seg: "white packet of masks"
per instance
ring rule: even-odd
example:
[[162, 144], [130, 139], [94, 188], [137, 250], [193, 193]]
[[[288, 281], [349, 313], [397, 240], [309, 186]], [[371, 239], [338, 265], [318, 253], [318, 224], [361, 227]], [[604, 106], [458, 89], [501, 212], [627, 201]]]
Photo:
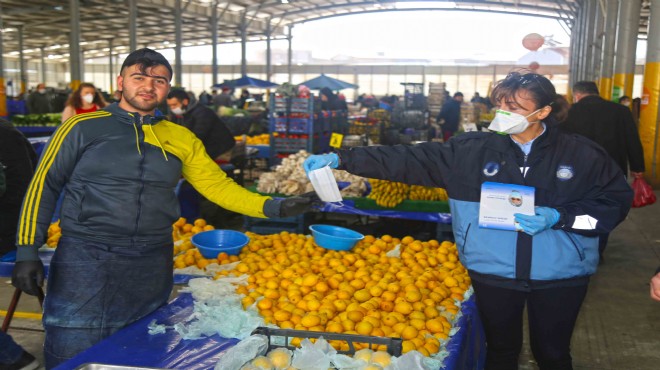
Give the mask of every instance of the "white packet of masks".
[[324, 167], [311, 171], [308, 175], [315, 191], [321, 200], [325, 202], [340, 202], [343, 200], [333, 173], [329, 166]]

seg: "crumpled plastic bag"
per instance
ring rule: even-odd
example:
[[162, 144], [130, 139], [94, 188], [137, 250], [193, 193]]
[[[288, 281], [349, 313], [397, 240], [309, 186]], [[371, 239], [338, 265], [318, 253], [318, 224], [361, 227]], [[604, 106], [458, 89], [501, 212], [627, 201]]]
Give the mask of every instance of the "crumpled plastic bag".
[[385, 369], [390, 370], [426, 370], [439, 369], [443, 362], [426, 357], [417, 351], [410, 351], [397, 358], [393, 357], [390, 365]]
[[253, 335], [240, 341], [239, 343], [223, 352], [215, 366], [214, 370], [239, 370], [244, 365], [256, 357], [264, 355], [268, 349], [268, 338], [263, 335]]
[[394, 249], [391, 250], [386, 253], [386, 256], [392, 258], [400, 258], [401, 251], [400, 250], [401, 244], [397, 244]]
[[239, 277], [225, 277], [215, 280], [204, 278], [193, 279], [189, 281], [189, 286], [181, 291], [192, 293], [194, 300], [194, 307], [193, 312], [184, 322], [180, 322], [174, 325], [174, 329], [180, 334], [183, 339], [197, 339], [204, 336], [210, 336], [216, 334], [226, 338], [236, 338], [240, 339], [247, 338], [258, 326], [265, 326], [263, 318], [253, 306], [243, 311], [240, 295], [235, 294], [236, 284], [247, 284], [247, 274]]
[[310, 370], [327, 370], [331, 365], [332, 358], [338, 353], [326, 340], [321, 337], [319, 337], [314, 344], [308, 339], [304, 339], [301, 343], [301, 347], [295, 350], [292, 365], [294, 368]]

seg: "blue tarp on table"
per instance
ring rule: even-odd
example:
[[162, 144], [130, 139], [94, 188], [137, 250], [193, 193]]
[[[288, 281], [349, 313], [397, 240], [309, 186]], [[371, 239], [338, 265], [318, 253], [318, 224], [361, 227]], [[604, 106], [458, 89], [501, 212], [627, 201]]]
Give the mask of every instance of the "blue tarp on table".
[[[213, 369], [219, 357], [225, 350], [239, 342], [235, 339], [227, 339], [216, 335], [195, 340], [183, 340], [175, 330], [168, 330], [165, 334], [149, 335], [147, 327], [154, 320], [159, 324], [170, 326], [186, 320], [193, 311], [193, 300], [190, 294], [183, 293], [168, 304], [153, 313], [123, 329], [56, 368], [58, 370], [74, 369], [79, 366], [88, 363], [98, 363], [110, 365], [136, 366], [156, 368], [174, 368], [194, 370], [201, 369]], [[461, 329], [451, 339], [447, 346], [450, 355], [445, 359], [445, 369], [476, 369], [483, 368], [485, 353], [484, 335], [472, 296], [462, 306], [462, 315], [457, 324]]]

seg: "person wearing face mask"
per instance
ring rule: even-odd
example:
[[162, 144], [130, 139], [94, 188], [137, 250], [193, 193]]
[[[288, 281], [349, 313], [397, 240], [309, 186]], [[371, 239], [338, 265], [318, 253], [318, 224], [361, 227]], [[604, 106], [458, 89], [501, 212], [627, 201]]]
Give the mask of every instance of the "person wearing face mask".
[[29, 114], [43, 114], [52, 112], [51, 98], [47, 92], [46, 87], [44, 83], [39, 83], [36, 88], [32, 93], [28, 95], [26, 103]]
[[65, 108], [62, 113], [61, 122], [63, 123], [71, 117], [79, 114], [95, 112], [100, 109], [105, 107], [107, 104], [102, 95], [98, 92], [93, 84], [89, 83], [81, 83], [79, 87], [70, 95], [65, 105]]
[[[540, 369], [572, 369], [570, 342], [576, 319], [587, 290], [589, 279], [598, 267], [598, 236], [614, 229], [625, 217], [630, 209], [633, 193], [621, 171], [602, 148], [582, 136], [564, 133], [557, 126], [565, 116], [568, 105], [547, 78], [538, 74], [513, 72], [495, 85], [490, 98], [499, 108], [489, 128], [493, 132], [472, 132], [453, 137], [445, 143], [428, 142], [415, 145], [359, 147], [330, 154], [310, 156], [303, 165], [307, 172], [328, 165], [363, 177], [383, 179], [410, 184], [445, 188], [449, 196], [454, 235], [461, 262], [468, 270], [475, 293], [477, 306], [485, 329], [487, 348], [485, 369], [516, 369], [523, 341], [523, 311], [527, 307], [531, 348]], [[535, 215], [514, 214], [521, 228], [520, 232], [479, 227], [481, 190], [484, 182], [524, 185], [535, 189]]]
[[233, 136], [225, 124], [215, 112], [210, 108], [195, 101], [182, 89], [171, 90], [167, 97], [167, 104], [173, 116], [173, 121], [182, 125], [194, 133], [202, 142], [209, 156], [214, 159], [231, 150], [235, 145], [235, 141]]
[[[567, 119], [561, 126], [565, 131], [578, 134], [588, 138], [603, 147], [627, 177], [629, 170], [632, 177], [642, 177], [645, 169], [643, 150], [637, 128], [630, 108], [623, 105], [608, 101], [600, 97], [598, 89], [595, 83], [591, 81], [578, 81], [573, 86], [574, 104], [570, 107]], [[601, 261], [604, 260], [604, 252], [607, 246], [608, 234], [603, 234], [600, 238], [599, 250], [601, 255]]]

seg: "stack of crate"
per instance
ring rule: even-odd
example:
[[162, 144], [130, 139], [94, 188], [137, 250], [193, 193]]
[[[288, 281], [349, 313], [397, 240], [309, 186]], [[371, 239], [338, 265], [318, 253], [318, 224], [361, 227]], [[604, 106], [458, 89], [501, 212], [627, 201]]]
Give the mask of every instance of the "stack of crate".
[[435, 83], [431, 82], [429, 85], [429, 92], [427, 100], [428, 108], [431, 119], [435, 119], [438, 115], [444, 102], [446, 87], [446, 83]]

